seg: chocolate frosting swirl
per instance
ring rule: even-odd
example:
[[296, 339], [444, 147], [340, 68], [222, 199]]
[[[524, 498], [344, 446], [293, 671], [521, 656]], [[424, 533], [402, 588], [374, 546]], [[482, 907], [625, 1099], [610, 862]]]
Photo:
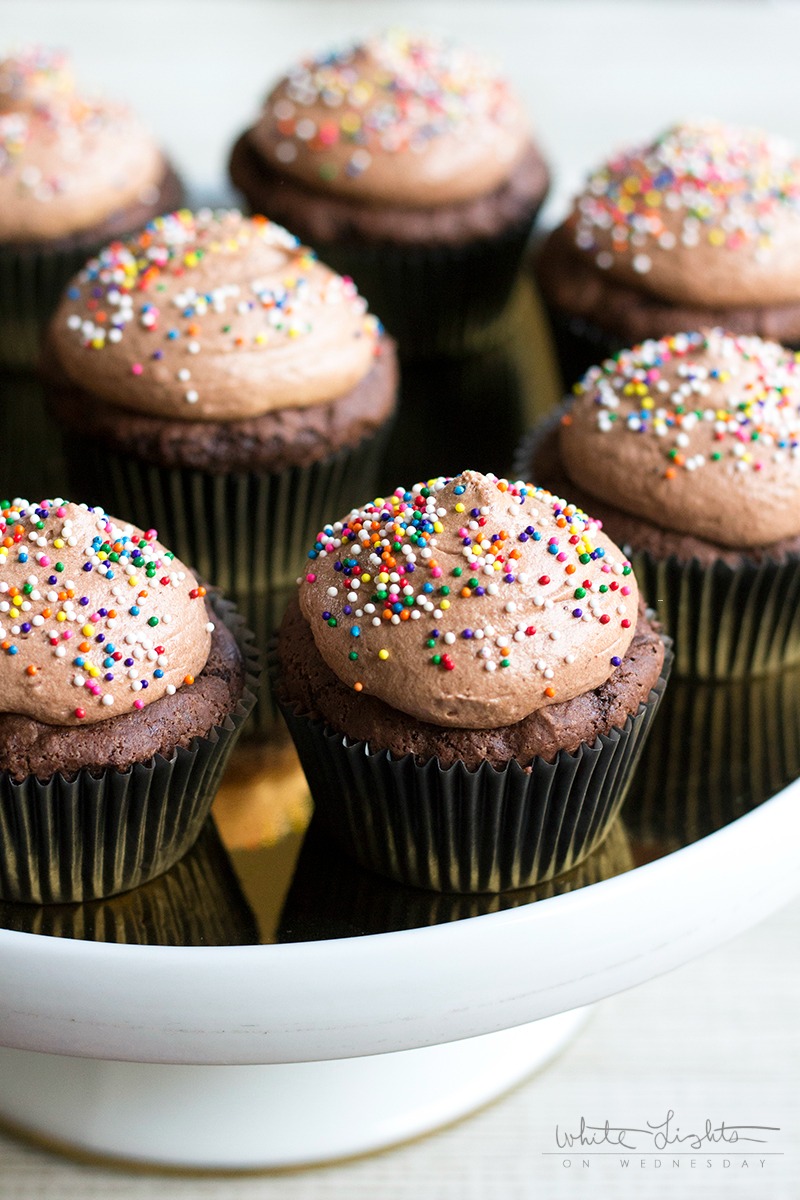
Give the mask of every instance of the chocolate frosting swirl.
[[560, 430], [559, 449], [569, 475], [582, 490], [664, 528], [710, 540], [717, 545], [740, 548], [768, 545], [800, 534], [800, 356], [774, 342], [712, 330], [646, 342], [587, 372]]
[[249, 135], [251, 142], [274, 167], [315, 187], [367, 201], [414, 208], [447, 205], [487, 194], [507, 180], [529, 144], [528, 123], [520, 102], [486, 62], [468, 51], [437, 39], [391, 30], [352, 47], [301, 63], [279, 83], [266, 100], [262, 116]]
[[581, 510], [532, 485], [466, 471], [452, 479], [440, 478], [367, 505], [321, 531], [311, 552], [308, 572], [300, 581], [300, 604], [322, 658], [343, 682], [417, 718], [442, 726], [483, 729], [511, 724], [537, 710], [590, 691], [611, 677], [631, 644], [637, 619], [638, 589], [630, 567], [619, 550]]
[[19, 499], [0, 508], [0, 712], [26, 715], [48, 724], [64, 726], [92, 724], [144, 707], [183, 686], [190, 686], [208, 660], [212, 629], [203, 599], [205, 591], [186, 567], [157, 541], [155, 530], [139, 532], [96, 509], [59, 500], [33, 504]]
[[301, 408], [332, 401], [352, 389], [371, 369], [378, 345], [379, 325], [352, 283], [323, 265], [286, 230], [262, 217], [244, 218], [238, 211], [182, 211], [156, 219], [137, 237], [110, 245], [74, 279], [51, 323], [51, 343], [62, 368], [74, 382], [117, 407], [161, 417], [195, 421], [233, 420], [254, 417], [279, 408]]
[[165, 168], [164, 159], [152, 138], [125, 106], [102, 100], [88, 99], [78, 94], [64, 56], [34, 50], [0, 62], [0, 240], [15, 243], [39, 242], [81, 232], [101, 222], [118, 210], [137, 203], [155, 203]]
[[567, 222], [577, 247], [591, 257], [595, 265], [615, 278], [675, 304], [693, 304], [705, 307], [788, 304], [800, 300], [800, 155], [790, 143], [759, 130], [731, 127], [714, 120], [677, 124], [649, 145], [624, 151], [592, 173]]

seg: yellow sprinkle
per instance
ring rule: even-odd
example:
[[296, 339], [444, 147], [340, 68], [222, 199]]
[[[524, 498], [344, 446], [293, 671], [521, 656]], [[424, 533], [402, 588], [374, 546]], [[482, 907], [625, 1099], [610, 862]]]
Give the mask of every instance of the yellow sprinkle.
[[363, 573], [361, 576], [361, 581], [365, 583], [370, 583], [372, 578], [371, 575], [367, 573]]
[[378, 654], [378, 656], [381, 660], [385, 660], [389, 658], [389, 651], [386, 649], [381, 649]]
[[383, 570], [378, 576], [378, 582], [385, 583], [389, 582], [389, 574]]
[[438, 521], [434, 523], [434, 532], [438, 533], [442, 533], [444, 528], [441, 522]]
[[440, 603], [439, 607], [443, 610], [449, 609], [450, 603], [448, 599], [443, 599]]
[[63, 611], [59, 611], [56, 616], [56, 621], [62, 622], [66, 620], [66, 615]]
[[55, 549], [60, 549], [64, 547], [64, 542], [62, 538], [55, 539], [53, 544]]
[[93, 626], [87, 623], [83, 626], [81, 631], [83, 635], [87, 637], [93, 635], [94, 631]]
[[463, 503], [457, 503], [455, 506], [455, 511], [459, 513], [463, 512], [465, 507]]

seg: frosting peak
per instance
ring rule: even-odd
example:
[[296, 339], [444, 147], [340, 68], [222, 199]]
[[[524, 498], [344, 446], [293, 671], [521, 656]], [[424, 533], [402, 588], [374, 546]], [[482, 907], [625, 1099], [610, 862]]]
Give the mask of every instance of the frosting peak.
[[261, 119], [251, 132], [252, 141], [275, 167], [312, 185], [363, 200], [412, 207], [428, 207], [471, 199], [493, 190], [506, 180], [527, 147], [527, 122], [519, 101], [487, 62], [465, 49], [433, 38], [391, 29], [354, 46], [301, 63], [282, 80], [267, 99]]
[[357, 384], [371, 370], [380, 328], [350, 279], [336, 275], [286, 230], [262, 217], [245, 218], [237, 211], [183, 211], [155, 219], [137, 237], [110, 245], [72, 281], [50, 328], [60, 363], [71, 379], [122, 408], [183, 420], [226, 420], [253, 417], [278, 408], [300, 408], [337, 399]]
[[721, 546], [740, 547], [765, 545], [800, 534], [800, 354], [754, 336], [732, 336], [718, 329], [643, 343], [590, 370], [575, 390], [577, 394], [560, 432], [560, 451], [570, 477], [588, 492], [661, 527], [699, 536]]
[[188, 569], [157, 541], [155, 530], [140, 533], [98, 510], [58, 500], [33, 504], [17, 499], [0, 507], [0, 712], [28, 715], [53, 726], [90, 724], [139, 709], [184, 685], [189, 686], [207, 663], [212, 629], [203, 599], [205, 592]]
[[705, 307], [791, 303], [800, 299], [800, 155], [788, 141], [756, 129], [740, 128], [709, 120], [677, 124], [651, 143], [621, 152], [591, 174], [570, 218], [576, 246], [592, 257], [596, 266], [621, 280], [672, 302], [694, 303]]
[[583, 512], [535, 486], [467, 471], [451, 479], [439, 478], [375, 501], [322, 530], [310, 554], [308, 571], [300, 581], [300, 604], [322, 657], [343, 682], [411, 715], [440, 726], [487, 728], [515, 723], [533, 711], [583, 694], [607, 680], [625, 655], [637, 624], [638, 590], [631, 569], [617, 548]]

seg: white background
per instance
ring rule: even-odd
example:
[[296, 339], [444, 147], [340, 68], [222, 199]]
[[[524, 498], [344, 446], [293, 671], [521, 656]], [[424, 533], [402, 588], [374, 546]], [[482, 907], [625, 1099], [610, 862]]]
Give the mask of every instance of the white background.
[[[70, 1164], [0, 1137], [0, 1199], [5, 1200], [184, 1200], [242, 1200], [284, 1198], [288, 1200], [398, 1200], [611, 1197], [795, 1199], [800, 1195], [800, 971], [800, 903], [695, 964], [600, 1005], [593, 1022], [558, 1064], [485, 1112], [423, 1142], [350, 1165], [257, 1180], [159, 1180]], [[81, 81], [130, 101], [156, 133], [198, 195], [225, 197], [224, 163], [231, 140], [251, 119], [271, 81], [296, 57], [391, 23], [452, 34], [498, 58], [529, 106], [540, 139], [555, 169], [556, 185], [545, 216], [558, 219], [585, 169], [628, 140], [648, 138], [677, 118], [711, 115], [766, 127], [800, 140], [800, 5], [795, 3], [567, 0], [350, 0], [0, 0], [0, 49], [38, 40], [70, 50]], [[660, 1120], [671, 1106], [684, 1127], [723, 1120], [782, 1126], [765, 1174], [720, 1166], [620, 1170], [613, 1159], [594, 1159], [588, 1172], [541, 1153], [551, 1148], [554, 1124], [594, 1118], [634, 1123]]]

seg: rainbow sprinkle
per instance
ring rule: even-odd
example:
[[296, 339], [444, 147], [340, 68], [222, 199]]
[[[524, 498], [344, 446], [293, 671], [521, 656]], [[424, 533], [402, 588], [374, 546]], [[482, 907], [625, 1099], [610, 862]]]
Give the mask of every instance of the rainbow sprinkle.
[[[800, 457], [800, 354], [754, 336], [732, 336], [718, 330], [684, 333], [669, 338], [647, 341], [591, 369], [573, 391], [594, 401], [596, 428], [605, 435], [617, 431], [658, 439], [663, 446], [666, 479], [715, 464], [732, 464], [737, 472], [761, 471], [767, 463]], [[563, 423], [572, 424], [572, 417], [567, 413]]]
[[669, 251], [680, 245], [694, 247], [703, 243], [728, 250], [751, 249], [760, 257], [769, 249], [781, 213], [800, 213], [800, 158], [790, 143], [757, 130], [737, 129], [715, 122], [677, 124], [652, 144], [622, 152], [592, 174], [576, 206], [575, 245], [594, 255], [597, 267], [610, 269], [618, 257], [630, 257], [633, 269], [644, 276], [652, 269], [652, 250]]

